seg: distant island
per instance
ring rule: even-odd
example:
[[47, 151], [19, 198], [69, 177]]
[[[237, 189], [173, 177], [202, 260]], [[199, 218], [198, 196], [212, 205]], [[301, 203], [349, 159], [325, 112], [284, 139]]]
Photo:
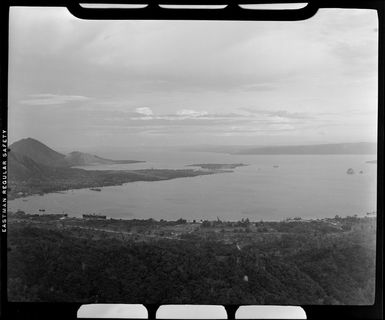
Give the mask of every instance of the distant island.
[[369, 160], [371, 161], [366, 161], [366, 163], [375, 164], [377, 164], [377, 160]]
[[353, 169], [354, 168], [349, 168], [346, 173], [350, 175], [353, 175], [355, 173]]
[[243, 145], [211, 146], [207, 145], [203, 146], [185, 147], [181, 150], [188, 151], [193, 151], [208, 152], [241, 155], [303, 155], [312, 154], [316, 155], [361, 154], [377, 154], [377, 144], [368, 142], [358, 142], [356, 143], [333, 143], [323, 144], [301, 145], [281, 145], [273, 146]]
[[224, 164], [211, 163], [208, 163], [204, 164], [194, 164], [188, 165], [186, 166], [193, 167], [199, 167], [203, 169], [215, 170], [228, 169], [234, 169], [238, 167], [247, 166], [247, 164], [240, 163]]
[[247, 148], [243, 148], [236, 152], [231, 153], [233, 154], [258, 155], [258, 154], [271, 155], [277, 154], [298, 155], [305, 155], [309, 154], [320, 155], [327, 155], [350, 154], [376, 154], [377, 150], [377, 145], [374, 143], [367, 143], [364, 142], [360, 143], [347, 143], [329, 144], [307, 145], [274, 146], [264, 147]]
[[86, 170], [72, 167], [82, 165], [124, 163], [133, 163], [139, 161], [131, 160], [110, 160], [91, 155], [78, 152], [72, 153], [68, 156], [63, 155], [55, 151], [37, 140], [29, 138], [18, 141], [11, 145], [8, 157], [8, 199], [10, 200], [31, 195], [62, 191], [74, 189], [88, 188], [94, 191], [100, 191], [100, 187], [121, 185], [125, 183], [139, 181], [156, 181], [187, 177], [220, 173], [220, 171], [213, 170], [209, 171], [204, 171], [189, 169], [181, 169], [177, 170], [165, 169], [116, 170]]

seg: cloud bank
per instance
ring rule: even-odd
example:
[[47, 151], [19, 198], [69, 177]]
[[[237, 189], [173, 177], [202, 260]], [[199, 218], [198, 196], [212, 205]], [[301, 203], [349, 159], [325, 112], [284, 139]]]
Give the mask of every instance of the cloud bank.
[[10, 137], [15, 140], [27, 136], [43, 139], [53, 145], [67, 145], [76, 142], [79, 146], [105, 144], [139, 144], [158, 145], [157, 137], [161, 135], [163, 144], [225, 144], [292, 143], [376, 140], [378, 22], [375, 12], [363, 10], [322, 10], [312, 19], [296, 22], [135, 21], [88, 21], [75, 19], [63, 8], [12, 8], [10, 23], [9, 109]]

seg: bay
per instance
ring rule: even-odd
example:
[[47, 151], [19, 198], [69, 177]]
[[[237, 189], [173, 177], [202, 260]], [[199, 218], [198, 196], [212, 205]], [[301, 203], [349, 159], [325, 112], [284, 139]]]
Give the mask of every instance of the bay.
[[[214, 220], [218, 218], [222, 220], [235, 221], [247, 218], [252, 221], [267, 220], [280, 220], [290, 217], [301, 217], [307, 219], [352, 215], [362, 216], [376, 210], [377, 165], [365, 162], [376, 158], [369, 155], [236, 155], [202, 152], [190, 152], [174, 150], [159, 150], [131, 150], [117, 156], [147, 161], [143, 163], [83, 167], [92, 170], [132, 170], [149, 168], [162, 169], [183, 169], [188, 165], [200, 163], [244, 163], [248, 166], [235, 168], [233, 172], [161, 181], [127, 183], [121, 186], [103, 187], [101, 192], [85, 189], [81, 189], [16, 199], [8, 202], [8, 207], [10, 211], [22, 210], [28, 213], [38, 213], [40, 209], [45, 209], [47, 213], [67, 213], [71, 216], [80, 216], [87, 213], [105, 214], [110, 217], [128, 219], [135, 218], [144, 219], [148, 218], [174, 220], [181, 218], [189, 220]], [[350, 175], [345, 172], [351, 167], [356, 174]]]

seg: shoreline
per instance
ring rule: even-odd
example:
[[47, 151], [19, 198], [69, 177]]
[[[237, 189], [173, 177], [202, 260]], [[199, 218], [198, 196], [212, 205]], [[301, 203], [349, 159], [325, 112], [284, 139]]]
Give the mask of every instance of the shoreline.
[[[127, 183], [136, 182], [153, 182], [171, 180], [179, 178], [188, 178], [207, 175], [223, 173], [231, 173], [235, 171], [231, 170], [225, 170], [215, 169], [209, 170], [187, 169], [149, 169], [127, 170], [95, 170], [75, 169], [88, 176], [82, 181], [75, 180], [76, 178], [72, 177], [68, 178], [74, 180], [69, 182], [66, 179], [63, 184], [56, 182], [56, 184], [49, 186], [47, 181], [42, 181], [39, 186], [22, 185], [17, 181], [9, 181], [8, 185], [10, 190], [17, 190], [7, 193], [7, 200], [10, 201], [18, 199], [25, 199], [25, 197], [43, 195], [53, 193], [67, 192], [72, 190], [76, 190], [117, 186], [121, 186]], [[38, 189], [41, 188], [40, 190], [30, 190], [33, 189]]]
[[[366, 214], [356, 215], [343, 215], [345, 216], [336, 215], [333, 217], [319, 217], [311, 218], [293, 217], [283, 218], [279, 220], [274, 220], [258, 219], [252, 220], [248, 218], [242, 218], [238, 220], [231, 220], [211, 219], [213, 220], [205, 219], [188, 219], [180, 218], [175, 220], [159, 218], [140, 218], [136, 217], [130, 218], [119, 218], [111, 217], [105, 214], [93, 214], [96, 219], [89, 219], [82, 217], [82, 212], [75, 216], [65, 212], [61, 213], [50, 213], [46, 212], [34, 213], [28, 213], [23, 210], [17, 210], [16, 212], [8, 210], [8, 215], [14, 216], [43, 218], [46, 217], [51, 218], [64, 216], [68, 219], [81, 220], [88, 220], [109, 222], [118, 221], [136, 221], [156, 223], [170, 223], [179, 222], [183, 224], [200, 224], [207, 222], [213, 225], [230, 224], [240, 223], [245, 224], [272, 223], [301, 223], [324, 222], [331, 222], [346, 219], [366, 219], [377, 218], [376, 212], [367, 212]], [[106, 217], [102, 219], [98, 219], [98, 217]], [[84, 214], [87, 215], [92, 215], [90, 214]]]

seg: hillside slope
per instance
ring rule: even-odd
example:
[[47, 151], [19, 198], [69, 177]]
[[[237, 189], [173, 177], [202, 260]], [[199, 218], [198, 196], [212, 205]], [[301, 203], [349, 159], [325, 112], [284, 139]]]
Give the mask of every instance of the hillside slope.
[[14, 152], [10, 151], [8, 155], [8, 180], [13, 181], [13, 180], [20, 181], [24, 181], [33, 178], [45, 179], [43, 178], [47, 176], [47, 167], [43, 165], [37, 163], [30, 158]]
[[[20, 215], [9, 220], [10, 236], [8, 242], [9, 250], [9, 301], [70, 302], [95, 303], [211, 304], [330, 305], [366, 305], [374, 303], [375, 283], [375, 219], [349, 217], [332, 221], [343, 226], [340, 230], [328, 227], [329, 223], [324, 221], [298, 222], [294, 229], [291, 222], [259, 222], [257, 229], [250, 225], [247, 233], [243, 227], [227, 227], [220, 232], [199, 224], [190, 224], [185, 221], [164, 221], [133, 219], [128, 220], [112, 219], [97, 221], [69, 218], [61, 220], [47, 214], [42, 216]], [[268, 223], [274, 232], [261, 229]], [[242, 249], [238, 249], [236, 244], [241, 244]]]

